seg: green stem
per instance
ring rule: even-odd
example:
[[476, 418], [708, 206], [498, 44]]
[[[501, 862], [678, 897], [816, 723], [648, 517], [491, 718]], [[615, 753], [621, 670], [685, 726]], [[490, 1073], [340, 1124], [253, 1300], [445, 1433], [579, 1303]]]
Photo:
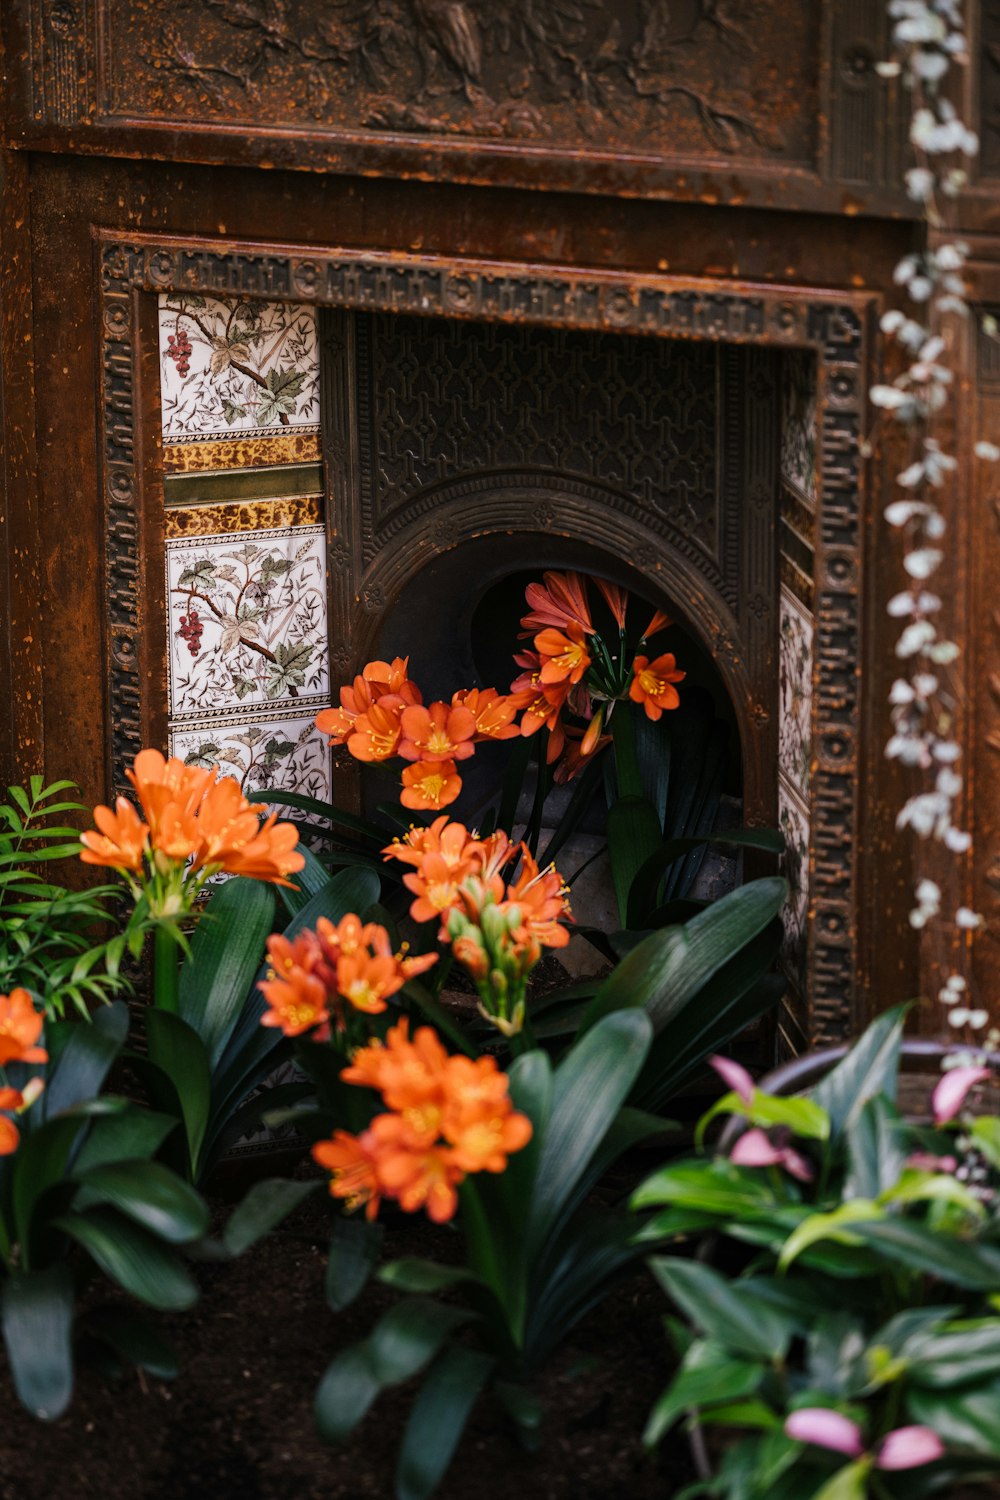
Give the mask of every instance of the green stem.
[[178, 991], [179, 971], [176, 939], [173, 932], [163, 924], [158, 924], [154, 934], [154, 1003], [159, 1009], [178, 1013]]
[[618, 798], [629, 796], [643, 797], [643, 789], [636, 749], [634, 729], [630, 705], [627, 701], [616, 704], [611, 722], [617, 781]]

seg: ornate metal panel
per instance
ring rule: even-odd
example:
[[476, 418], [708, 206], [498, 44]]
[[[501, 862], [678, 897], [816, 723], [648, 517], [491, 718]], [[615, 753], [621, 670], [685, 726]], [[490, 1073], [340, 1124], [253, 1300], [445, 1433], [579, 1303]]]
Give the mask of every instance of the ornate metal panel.
[[54, 143], [78, 151], [163, 152], [179, 157], [459, 180], [844, 211], [843, 189], [851, 188], [851, 209], [907, 211], [889, 164], [896, 106], [873, 70], [885, 50], [885, 8], [863, 0], [322, 0], [7, 0], [7, 57], [16, 61], [12, 99], [17, 141]]
[[[330, 307], [659, 335], [727, 344], [812, 348], [817, 356], [822, 485], [818, 499], [816, 579], [817, 659], [813, 725], [810, 982], [812, 1035], [833, 1042], [851, 1028], [855, 993], [856, 854], [858, 821], [858, 678], [862, 552], [861, 467], [857, 444], [864, 404], [870, 298], [589, 271], [350, 252], [262, 253], [260, 248], [103, 237], [100, 247], [104, 319], [106, 543], [109, 694], [115, 776], [141, 743], [142, 628], [137, 583], [139, 569], [134, 421], [132, 399], [137, 293], [168, 289], [296, 298]], [[352, 598], [351, 577], [362, 561], [359, 541], [343, 533], [345, 486], [358, 454], [329, 448], [331, 609], [351, 609], [355, 620], [376, 617], [385, 598]], [[727, 639], [725, 619], [709, 602], [706, 630], [741, 723], [745, 746], [753, 741], [753, 704], [739, 650]], [[521, 496], [523, 530], [571, 528], [579, 511], [540, 492]], [[351, 354], [351, 335], [346, 320], [336, 320], [323, 337], [334, 368]], [[352, 397], [348, 383], [333, 379], [323, 393], [331, 415]], [[653, 567], [675, 566], [672, 550], [645, 530]], [[438, 545], [451, 545], [475, 524], [457, 507], [450, 518], [457, 530]], [[384, 575], [390, 590], [415, 563], [407, 560], [401, 534], [395, 574]], [[612, 513], [604, 529], [611, 550], [623, 548], [621, 519]], [[351, 666], [345, 642], [334, 639], [330, 662], [341, 673]], [[421, 521], [421, 543], [433, 536], [434, 515]], [[627, 544], [642, 548], [641, 532], [629, 529]], [[364, 648], [360, 627], [353, 640]], [[474, 515], [475, 495], [465, 502]]]

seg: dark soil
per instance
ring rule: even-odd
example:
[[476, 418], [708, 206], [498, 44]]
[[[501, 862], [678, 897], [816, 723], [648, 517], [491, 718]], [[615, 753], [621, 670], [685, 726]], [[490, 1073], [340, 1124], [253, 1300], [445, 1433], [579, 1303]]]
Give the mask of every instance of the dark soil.
[[[181, 1377], [169, 1384], [134, 1374], [111, 1384], [87, 1367], [80, 1371], [70, 1413], [52, 1425], [36, 1422], [19, 1407], [4, 1373], [0, 1385], [4, 1419], [0, 1450], [0, 1500], [349, 1500], [391, 1500], [396, 1449], [414, 1391], [408, 1388], [385, 1394], [346, 1448], [332, 1451], [315, 1433], [311, 1407], [316, 1386], [335, 1351], [364, 1336], [394, 1295], [373, 1283], [354, 1307], [336, 1316], [328, 1310], [322, 1293], [329, 1201], [317, 1194], [281, 1231], [233, 1264], [201, 1264], [202, 1300], [190, 1313], [160, 1320], [181, 1357]], [[546, 1410], [543, 1447], [536, 1456], [521, 1452], [489, 1397], [480, 1400], [439, 1496], [445, 1500], [667, 1500], [692, 1478], [683, 1444], [645, 1457], [638, 1442], [646, 1417], [669, 1375], [662, 1294], [641, 1269], [619, 1285], [553, 1360], [542, 1387]], [[442, 1232], [416, 1221], [388, 1226], [386, 1255], [440, 1255]]]

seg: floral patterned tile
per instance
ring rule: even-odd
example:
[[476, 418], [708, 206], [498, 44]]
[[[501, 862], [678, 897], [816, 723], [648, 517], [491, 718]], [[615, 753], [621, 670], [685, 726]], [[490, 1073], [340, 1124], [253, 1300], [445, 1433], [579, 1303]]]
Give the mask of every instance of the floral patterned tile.
[[329, 696], [327, 617], [323, 526], [313, 525], [170, 539], [166, 544], [170, 719], [229, 715], [266, 704], [292, 706], [295, 700], [326, 701]]
[[804, 351], [788, 351], [783, 360], [781, 455], [781, 477], [809, 500], [816, 500], [816, 363], [811, 353]]
[[808, 611], [787, 587], [781, 586], [779, 609], [779, 769], [803, 801], [807, 799], [810, 776], [813, 645], [814, 623]]
[[275, 790], [274, 807], [281, 807], [280, 791], [293, 791], [329, 801], [332, 793], [330, 759], [325, 737], [315, 729], [315, 712], [306, 715], [298, 714], [276, 716], [248, 722], [240, 721], [174, 728], [171, 734], [171, 753], [189, 764], [201, 766], [218, 766], [223, 774], [235, 776], [245, 794], [257, 790]]
[[810, 821], [808, 808], [779, 772], [779, 826], [786, 842], [786, 852], [782, 861], [782, 871], [789, 883], [790, 895], [782, 914], [785, 932], [781, 955], [783, 968], [800, 995], [805, 993], [808, 925], [809, 891], [808, 887], [809, 865]]
[[319, 369], [315, 310], [304, 305], [247, 298], [222, 299], [179, 292], [159, 296], [159, 339], [164, 467], [168, 470], [254, 467], [263, 464], [299, 462], [319, 457]]

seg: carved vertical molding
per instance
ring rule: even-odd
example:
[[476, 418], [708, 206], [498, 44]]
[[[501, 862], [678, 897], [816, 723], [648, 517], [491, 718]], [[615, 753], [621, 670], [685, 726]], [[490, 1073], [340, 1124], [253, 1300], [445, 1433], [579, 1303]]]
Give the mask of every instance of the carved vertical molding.
[[900, 177], [902, 144], [905, 140], [897, 85], [878, 76], [874, 65], [889, 55], [889, 23], [886, 6], [869, 0], [826, 0], [824, 20], [824, 62], [825, 82], [822, 114], [824, 134], [821, 174], [846, 187], [854, 183], [859, 189], [895, 185]]
[[91, 0], [33, 0], [31, 19], [32, 105], [35, 116], [58, 126], [73, 126], [87, 118], [90, 94], [91, 63], [87, 49], [92, 30]]
[[[973, 839], [974, 880], [973, 905], [986, 918], [987, 926], [973, 947], [979, 997], [987, 1003], [997, 995], [1000, 984], [1000, 477], [996, 465], [978, 461], [972, 474], [975, 488], [975, 517], [971, 532], [982, 540], [972, 553], [972, 595], [969, 614], [978, 627], [969, 639], [974, 656], [969, 665], [969, 682], [976, 685], [974, 761], [971, 770], [976, 793]], [[1000, 342], [979, 330], [976, 354], [977, 400], [977, 433], [993, 441], [1000, 428]], [[1000, 318], [1000, 306], [981, 309]]]

